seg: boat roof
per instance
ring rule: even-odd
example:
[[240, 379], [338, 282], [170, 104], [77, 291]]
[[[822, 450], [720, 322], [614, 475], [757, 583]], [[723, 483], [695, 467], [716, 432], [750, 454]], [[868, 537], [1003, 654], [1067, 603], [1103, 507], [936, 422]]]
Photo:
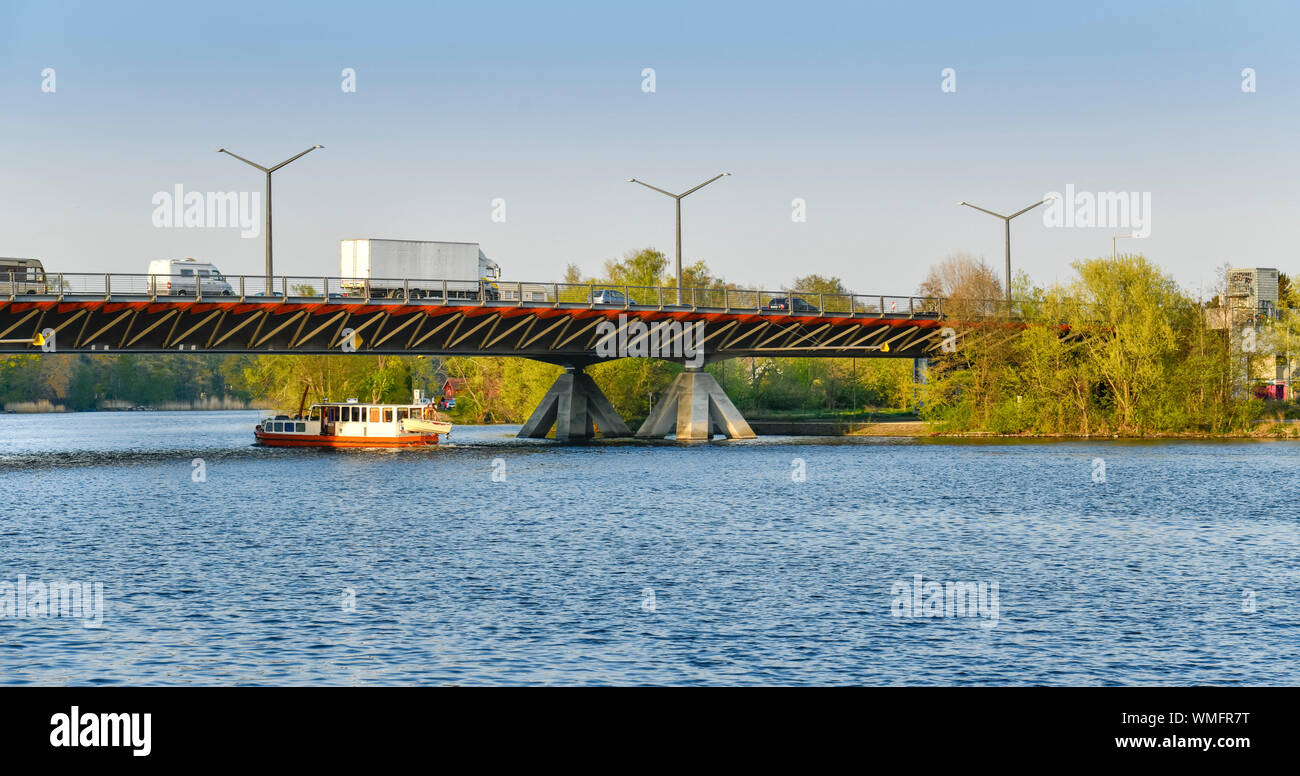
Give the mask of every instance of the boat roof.
[[365, 407], [385, 408], [389, 407], [398, 408], [421, 408], [432, 405], [430, 404], [400, 403], [373, 403], [351, 402], [330, 402], [317, 402], [310, 405], [310, 407], [325, 406], [341, 406], [348, 407], [352, 406]]

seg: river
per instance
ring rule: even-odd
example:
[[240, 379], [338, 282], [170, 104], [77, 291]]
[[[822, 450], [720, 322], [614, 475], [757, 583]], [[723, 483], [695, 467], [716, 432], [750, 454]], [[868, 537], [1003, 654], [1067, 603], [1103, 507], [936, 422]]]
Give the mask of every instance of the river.
[[0, 593], [65, 581], [103, 586], [98, 620], [0, 607], [0, 684], [104, 684], [1296, 684], [1300, 679], [1300, 443], [1289, 441], [1074, 442], [778, 437], [695, 446], [630, 441], [571, 445], [513, 438], [517, 427], [460, 427], [436, 450], [324, 451], [252, 447], [256, 411], [0, 415]]

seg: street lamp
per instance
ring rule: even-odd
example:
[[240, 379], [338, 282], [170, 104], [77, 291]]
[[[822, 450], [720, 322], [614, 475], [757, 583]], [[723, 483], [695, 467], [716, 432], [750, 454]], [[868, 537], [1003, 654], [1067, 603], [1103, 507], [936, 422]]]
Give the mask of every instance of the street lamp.
[[719, 179], [731, 175], [724, 172], [680, 194], [675, 194], [651, 185], [634, 178], [629, 178], [628, 182], [637, 183], [673, 198], [676, 202], [676, 265], [677, 305], [682, 305], [682, 263], [681, 240], [681, 199]]
[[1112, 236], [1112, 260], [1113, 262], [1117, 260], [1117, 240], [1119, 239], [1132, 238], [1137, 236], [1132, 233], [1125, 235], [1116, 235]]
[[1006, 291], [1008, 306], [1008, 313], [1010, 313], [1011, 297], [1011, 260], [1010, 237], [1010, 223], [1012, 219], [1048, 201], [1049, 197], [1034, 204], [1024, 208], [1010, 215], [1003, 215], [972, 204], [964, 201], [958, 202], [959, 206], [967, 206], [1004, 220], [1005, 230]]
[[268, 168], [237, 155], [223, 148], [218, 149], [218, 153], [225, 153], [243, 162], [264, 172], [266, 176], [265, 187], [266, 212], [265, 225], [266, 237], [265, 248], [266, 270], [266, 292], [268, 296], [272, 291], [272, 277], [273, 273], [272, 262], [272, 173], [312, 151], [324, 147], [320, 145], [315, 145], [302, 152], [280, 163]]

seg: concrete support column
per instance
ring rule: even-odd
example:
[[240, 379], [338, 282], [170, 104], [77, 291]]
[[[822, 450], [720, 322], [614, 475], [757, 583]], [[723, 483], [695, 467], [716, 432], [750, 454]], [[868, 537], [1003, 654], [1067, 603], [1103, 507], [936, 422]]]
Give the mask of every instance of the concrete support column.
[[566, 367], [565, 373], [559, 377], [519, 432], [517, 437], [544, 438], [554, 425], [555, 439], [561, 441], [594, 438], [598, 429], [602, 437], [624, 437], [632, 435], [630, 430], [592, 378], [578, 367]]
[[675, 432], [677, 441], [709, 441], [715, 432], [737, 439], [755, 438], [755, 434], [713, 376], [706, 372], [689, 369], [677, 375], [635, 436], [644, 438], [660, 438]]
[[914, 388], [913, 403], [915, 410], [919, 411], [923, 406], [923, 402], [920, 397], [920, 386], [927, 384], [928, 380], [928, 358], [925, 357], [913, 358], [913, 378]]

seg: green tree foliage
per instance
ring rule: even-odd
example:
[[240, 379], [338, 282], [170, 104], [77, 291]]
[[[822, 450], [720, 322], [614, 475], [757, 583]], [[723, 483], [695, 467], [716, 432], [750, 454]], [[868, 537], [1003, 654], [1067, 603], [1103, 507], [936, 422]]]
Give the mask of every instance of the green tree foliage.
[[658, 286], [663, 284], [665, 271], [669, 261], [663, 253], [653, 248], [647, 248], [639, 251], [628, 252], [622, 260], [604, 262], [605, 276], [598, 282], [614, 285], [645, 286]]
[[926, 419], [941, 430], [1055, 434], [1138, 434], [1185, 431], [1217, 432], [1247, 427], [1259, 411], [1259, 404], [1246, 396], [1240, 377], [1243, 361], [1225, 330], [1211, 328], [1204, 308], [1179, 289], [1173, 279], [1141, 256], [1125, 256], [1116, 261], [1100, 258], [1075, 262], [1073, 282], [1035, 291], [1023, 326], [1000, 316], [954, 325], [959, 335], [956, 353], [939, 353], [931, 363], [930, 381], [924, 392]]
[[[682, 275], [683, 279], [682, 288], [702, 288], [721, 289], [729, 286], [720, 277], [714, 276], [704, 260], [699, 260], [692, 264], [683, 266]], [[670, 275], [665, 280], [666, 285], [671, 286], [675, 288], [676, 284], [675, 278]]]
[[521, 423], [526, 419], [557, 378], [563, 371], [563, 367], [524, 358], [504, 357], [452, 357], [444, 360], [443, 369], [446, 376], [463, 382], [455, 395], [456, 405], [450, 416], [458, 422], [472, 424], [491, 423]]
[[841, 280], [836, 277], [824, 277], [815, 273], [795, 279], [789, 290], [825, 294], [837, 294], [841, 295], [850, 293]]
[[766, 414], [795, 414], [838, 413], [868, 409], [908, 409], [913, 401], [912, 359], [884, 358], [840, 359], [786, 358], [744, 358], [727, 360], [710, 365], [709, 369], [741, 412], [759, 416]]
[[657, 400], [674, 378], [684, 368], [673, 362], [643, 358], [629, 358], [614, 360], [592, 366], [587, 371], [605, 394], [622, 417], [631, 420], [643, 418], [648, 415], [652, 394]]
[[244, 379], [250, 393], [262, 402], [282, 411], [296, 411], [305, 394], [307, 404], [324, 400], [339, 401], [353, 397], [366, 402], [402, 403], [411, 400], [413, 388], [437, 391], [437, 361], [418, 356], [340, 354], [260, 355], [244, 370]]
[[209, 354], [120, 354], [53, 354], [7, 356], [0, 360], [0, 403], [44, 400], [76, 410], [94, 409], [109, 402], [154, 406], [168, 402], [192, 402], [207, 398], [228, 398], [246, 400], [252, 397], [241, 374], [253, 357]]

